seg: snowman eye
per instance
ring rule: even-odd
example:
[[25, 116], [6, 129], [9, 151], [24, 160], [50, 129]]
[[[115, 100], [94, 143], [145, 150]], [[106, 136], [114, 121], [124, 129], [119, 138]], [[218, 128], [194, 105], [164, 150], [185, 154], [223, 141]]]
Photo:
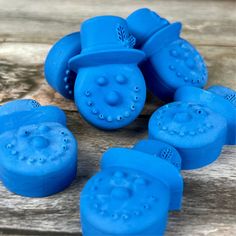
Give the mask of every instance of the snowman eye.
[[108, 84], [108, 79], [106, 77], [102, 76], [100, 77], [99, 77], [96, 79], [96, 83], [100, 86], [104, 86]]

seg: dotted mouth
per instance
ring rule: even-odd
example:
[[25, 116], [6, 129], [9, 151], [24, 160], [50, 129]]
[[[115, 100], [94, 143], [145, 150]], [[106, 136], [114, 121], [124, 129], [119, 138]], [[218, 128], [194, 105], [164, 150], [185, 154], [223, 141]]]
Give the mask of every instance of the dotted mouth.
[[[104, 110], [109, 110], [108, 107], [119, 108], [123, 107], [122, 108], [123, 111], [116, 115], [103, 112], [100, 105], [99, 104], [96, 100], [96, 94], [94, 95], [92, 91], [88, 90], [84, 91], [84, 95], [86, 100], [86, 104], [89, 108], [90, 112], [100, 120], [103, 120], [108, 122], [121, 121], [122, 121], [128, 118], [132, 115], [132, 112], [135, 112], [137, 108], [137, 103], [141, 100], [139, 96], [140, 88], [137, 86], [133, 86], [132, 98], [129, 104], [124, 104], [124, 99], [122, 93], [116, 90], [110, 91], [106, 94], [104, 96], [103, 105], [104, 103], [108, 108]], [[99, 77], [97, 81], [97, 82], [99, 86], [103, 86], [107, 85], [108, 81], [105, 77]], [[120, 83], [122, 84], [127, 82], [127, 78], [123, 76], [117, 76], [116, 79]]]
[[164, 106], [156, 113], [155, 118], [158, 129], [163, 131], [171, 135], [177, 135], [181, 137], [188, 136], [195, 136], [207, 132], [215, 126], [211, 123], [213, 122], [208, 121], [208, 114], [202, 107], [200, 108], [191, 104], [187, 104], [175, 103], [177, 104], [172, 104]]

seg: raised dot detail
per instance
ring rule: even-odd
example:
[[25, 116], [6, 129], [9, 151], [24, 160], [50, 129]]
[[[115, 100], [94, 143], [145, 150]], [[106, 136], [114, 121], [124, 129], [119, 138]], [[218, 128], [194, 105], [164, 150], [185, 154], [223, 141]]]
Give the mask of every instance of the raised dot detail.
[[12, 150], [11, 154], [13, 155], [17, 155], [19, 153], [15, 150]]
[[99, 119], [103, 120], [104, 119], [104, 115], [102, 114], [100, 114], [99, 117]]
[[125, 117], [129, 117], [130, 115], [130, 114], [127, 110], [124, 114]]
[[177, 77], [182, 77], [182, 74], [179, 72], [176, 73]]
[[85, 92], [85, 96], [89, 97], [91, 94], [92, 93], [88, 90], [86, 91]]
[[130, 218], [129, 215], [125, 214], [123, 215], [122, 216], [123, 221], [124, 220], [128, 220]]
[[87, 104], [88, 106], [92, 106], [93, 104], [93, 102], [92, 101], [88, 101]]
[[130, 108], [133, 112], [135, 109], [135, 105], [134, 104], [130, 106]]
[[177, 57], [178, 56], [178, 52], [175, 50], [171, 50], [170, 53], [173, 57]]
[[108, 84], [108, 81], [106, 77], [99, 77], [97, 80], [97, 84], [101, 86], [106, 86], [104, 85]]
[[69, 78], [68, 77], [64, 77], [64, 82], [67, 83], [69, 82]]
[[137, 86], [135, 86], [134, 89], [135, 92], [138, 92], [139, 91], [139, 87]]
[[92, 112], [93, 114], [97, 114], [99, 112], [95, 109], [93, 109]]
[[117, 118], [118, 121], [121, 121], [123, 119], [122, 116], [118, 115]]
[[111, 116], [108, 116], [107, 119], [108, 122], [112, 122], [112, 120], [113, 120]]
[[6, 147], [8, 149], [10, 149], [14, 146], [11, 144], [7, 144]]
[[116, 77], [116, 81], [121, 84], [125, 84], [127, 82], [127, 78], [125, 76], [121, 75], [117, 75]]

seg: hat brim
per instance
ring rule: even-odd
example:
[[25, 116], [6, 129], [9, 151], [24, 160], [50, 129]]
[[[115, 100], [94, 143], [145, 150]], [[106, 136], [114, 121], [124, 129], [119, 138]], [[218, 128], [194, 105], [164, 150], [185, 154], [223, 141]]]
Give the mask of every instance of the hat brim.
[[161, 49], [165, 47], [165, 45], [166, 45], [175, 40], [178, 39], [181, 31], [182, 25], [180, 22], [175, 22], [163, 28], [158, 31], [148, 39], [141, 49], [144, 51], [147, 57], [151, 57], [152, 55], [156, 53]]
[[145, 57], [145, 55], [142, 51], [134, 49], [118, 49], [120, 50], [106, 51], [102, 51], [86, 53], [83, 53], [74, 57], [69, 60], [69, 68], [75, 72], [77, 72], [78, 68], [91, 66], [95, 66], [103, 64], [111, 64], [115, 63], [120, 64], [131, 64], [135, 63], [137, 64], [142, 61]]
[[64, 112], [59, 108], [55, 106], [41, 106], [39, 107], [31, 110], [25, 111], [25, 110], [13, 112], [9, 114], [0, 116], [0, 122], [2, 125], [0, 128], [0, 134], [7, 131], [17, 129], [23, 126], [31, 125], [36, 124], [40, 124], [46, 122], [60, 123], [61, 125], [66, 126], [66, 117]]

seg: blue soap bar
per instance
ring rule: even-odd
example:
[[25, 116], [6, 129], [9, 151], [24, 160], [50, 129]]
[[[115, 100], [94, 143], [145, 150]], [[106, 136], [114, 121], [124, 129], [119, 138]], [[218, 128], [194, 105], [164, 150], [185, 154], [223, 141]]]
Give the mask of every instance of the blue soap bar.
[[81, 52], [80, 32], [76, 32], [65, 36], [58, 41], [53, 46], [50, 50], [46, 58], [44, 67], [45, 73], [45, 77], [50, 86], [63, 96], [69, 99], [74, 99], [74, 87], [75, 81], [77, 74], [68, 68], [68, 63], [69, 59], [76, 55], [77, 55]]
[[[165, 151], [174, 155], [170, 158], [179, 162], [179, 156], [176, 150], [171, 146], [159, 141], [144, 140], [137, 144], [133, 149], [121, 148], [112, 148], [105, 152], [101, 161], [101, 171], [89, 180], [82, 191], [80, 202], [81, 219], [83, 235], [88, 236], [94, 235], [105, 236], [117, 235], [138, 236], [148, 235], [150, 236], [163, 235], [165, 230], [168, 216], [168, 210], [180, 210], [183, 191], [183, 180], [177, 168], [162, 157]], [[152, 151], [146, 153], [143, 147], [146, 143]]]
[[210, 108], [213, 111], [219, 114], [225, 118], [227, 122], [227, 136], [224, 144], [232, 145], [236, 145], [236, 92], [230, 89], [223, 86], [213, 86], [205, 90], [188, 86], [184, 86], [186, 87], [179, 88], [176, 92], [175, 96], [175, 100], [178, 101], [193, 102], [203, 104]]
[[127, 19], [127, 23], [130, 31], [137, 39], [137, 47], [144, 51], [146, 55], [146, 60], [140, 65], [145, 78], [147, 86], [152, 93], [164, 101], [169, 101], [173, 100], [173, 96], [176, 89], [182, 86], [187, 85], [202, 87], [206, 84], [208, 75], [206, 65], [200, 53], [187, 41], [180, 37], [181, 29], [181, 23], [178, 22], [170, 24], [166, 19], [162, 18], [156, 13], [148, 9], [144, 8], [145, 9], [140, 9], [131, 14]]
[[89, 19], [82, 23], [81, 28], [81, 52], [69, 60], [69, 69], [73, 71], [77, 74], [74, 91], [75, 102], [78, 109], [82, 116], [89, 122], [95, 126], [102, 129], [115, 129], [123, 127], [131, 123], [140, 113], [144, 106], [146, 95], [146, 90], [144, 78], [137, 64], [145, 57], [142, 51], [132, 48], [135, 44], [135, 38], [129, 32], [125, 20], [119, 17], [113, 16], [100, 16]]
[[182, 159], [182, 169], [193, 169], [205, 166], [213, 162], [220, 155], [222, 147], [224, 144], [226, 139], [227, 125], [226, 119], [219, 114], [213, 111], [208, 107], [202, 104], [198, 104], [187, 102], [174, 102], [163, 106], [154, 112], [149, 121], [149, 138], [163, 141], [175, 147], [178, 151]]
[[1, 125], [0, 130], [0, 179], [7, 189], [17, 194], [29, 197], [45, 197], [63, 190], [72, 182], [76, 175], [77, 167], [77, 143], [71, 132], [66, 127], [66, 118], [64, 112], [58, 108], [53, 106], [42, 106], [34, 100], [15, 100], [0, 107], [0, 121]]

